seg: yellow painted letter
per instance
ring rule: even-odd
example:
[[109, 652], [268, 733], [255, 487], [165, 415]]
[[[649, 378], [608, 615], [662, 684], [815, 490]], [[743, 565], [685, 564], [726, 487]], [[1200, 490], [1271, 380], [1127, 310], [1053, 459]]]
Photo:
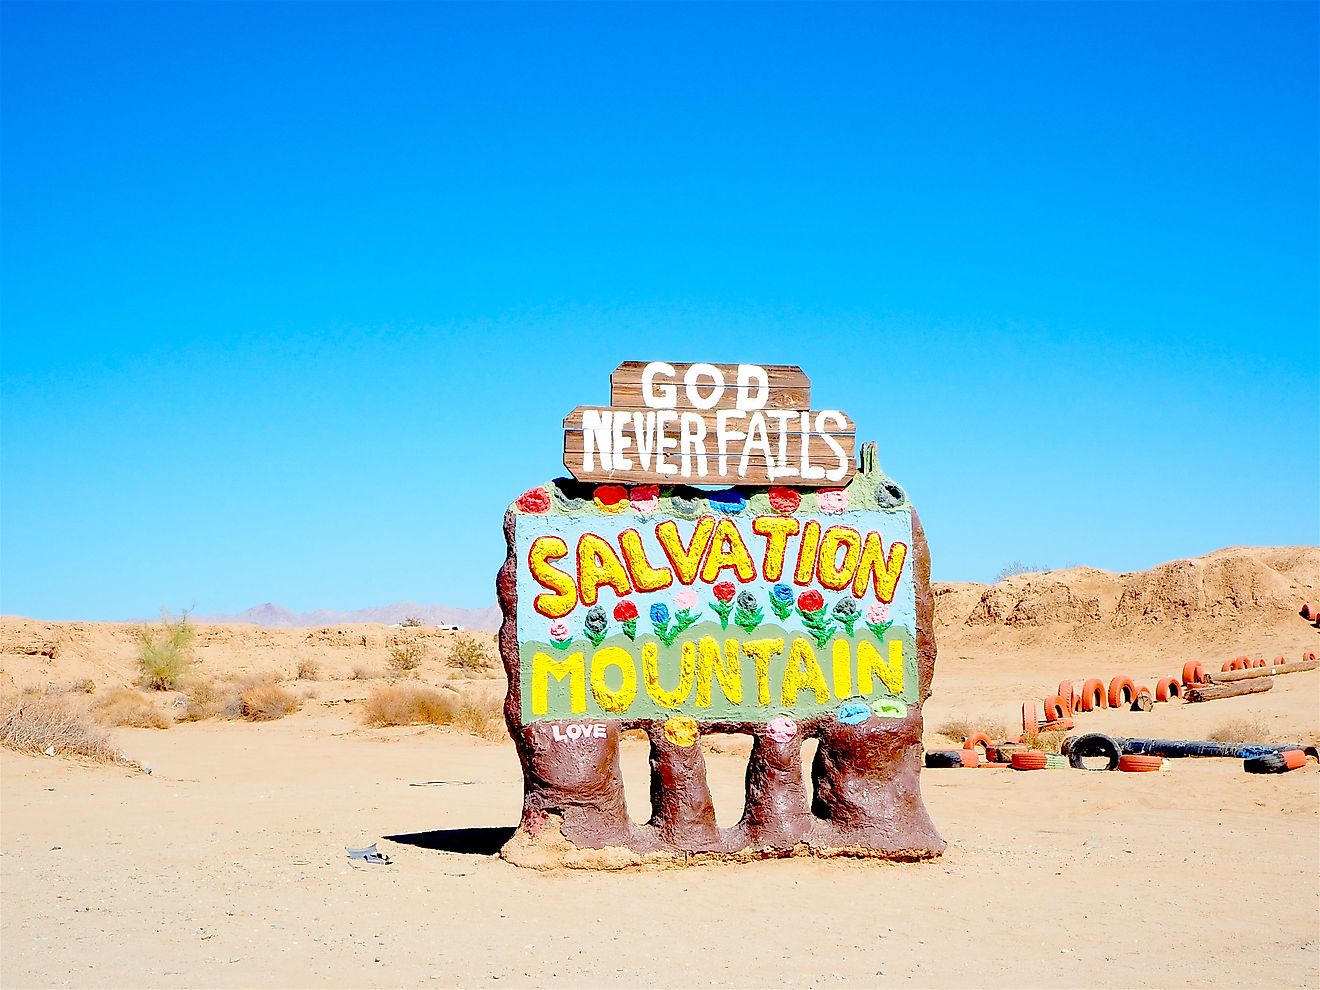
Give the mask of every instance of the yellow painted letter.
[[830, 700], [829, 690], [823, 673], [815, 654], [807, 640], [796, 637], [791, 647], [781, 692], [781, 703], [787, 708], [795, 707], [800, 690], [809, 689], [813, 690], [817, 703], [824, 704]]
[[580, 652], [572, 653], [561, 661], [555, 659], [543, 652], [538, 652], [534, 655], [532, 667], [531, 706], [533, 716], [548, 714], [548, 679], [551, 675], [561, 682], [566, 676], [569, 680], [570, 714], [580, 714], [586, 710], [584, 654]]
[[561, 537], [548, 535], [535, 538], [529, 551], [529, 570], [535, 580], [555, 594], [539, 594], [533, 601], [534, 608], [540, 613], [552, 619], [562, 618], [570, 613], [577, 605], [577, 589], [572, 578], [548, 562], [567, 556], [568, 550], [565, 542]]
[[718, 678], [722, 691], [730, 703], [736, 705], [742, 702], [741, 666], [737, 640], [726, 639], [724, 661], [720, 657], [718, 643], [713, 637], [705, 636], [700, 639], [697, 649], [697, 672], [696, 705], [700, 707], [709, 707], [711, 703], [712, 674]]
[[877, 650], [866, 641], [858, 641], [857, 666], [858, 693], [863, 696], [869, 696], [873, 690], [872, 672], [877, 673], [888, 692], [896, 696], [902, 693], [904, 682], [903, 645], [901, 640], [891, 640], [888, 644], [889, 660], [884, 662]]
[[761, 639], [747, 641], [742, 644], [742, 653], [754, 657], [756, 665], [758, 704], [763, 706], [771, 704], [769, 676], [769, 665], [772, 658], [784, 651], [784, 639]]
[[[637, 695], [637, 676], [635, 659], [621, 647], [612, 646], [599, 650], [593, 655], [591, 667], [591, 685], [594, 698], [603, 711], [614, 713], [625, 712]], [[622, 682], [618, 691], [611, 691], [606, 684], [605, 673], [610, 666], [618, 667], [622, 674]]]
[[659, 705], [669, 708], [677, 708], [685, 702], [692, 691], [696, 667], [696, 646], [690, 642], [683, 643], [681, 651], [679, 684], [673, 691], [665, 691], [660, 684], [658, 666], [658, 647], [654, 642], [643, 643], [643, 678], [648, 694]]
[[868, 584], [873, 578], [877, 600], [887, 603], [892, 602], [897, 584], [905, 561], [907, 546], [900, 542], [892, 543], [886, 561], [880, 535], [873, 531], [867, 534], [862, 550], [860, 563], [853, 584], [853, 593], [856, 598], [864, 598]]
[[792, 517], [770, 516], [757, 516], [752, 523], [752, 531], [767, 538], [762, 570], [762, 577], [768, 581], [778, 581], [782, 575], [788, 537], [798, 534], [800, 527], [799, 520]]

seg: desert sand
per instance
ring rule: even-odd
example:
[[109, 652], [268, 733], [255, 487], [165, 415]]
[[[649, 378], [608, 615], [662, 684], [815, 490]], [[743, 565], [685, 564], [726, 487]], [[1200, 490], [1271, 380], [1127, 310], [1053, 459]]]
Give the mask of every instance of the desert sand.
[[[460, 675], [442, 661], [453, 633], [372, 626], [274, 630], [216, 624], [199, 628], [198, 666], [214, 677], [274, 671], [308, 696], [297, 713], [265, 724], [210, 719], [160, 730], [115, 728], [115, 742], [153, 772], [4, 752], [0, 764], [0, 981], [5, 987], [640, 986], [1320, 986], [1320, 767], [1280, 776], [1246, 775], [1239, 760], [1176, 760], [1166, 774], [1019, 772], [1003, 769], [925, 771], [921, 784], [932, 816], [950, 844], [943, 858], [920, 864], [800, 859], [613, 873], [539, 873], [510, 866], [493, 855], [518, 820], [522, 779], [512, 745], [434, 726], [367, 728], [361, 710], [394, 643], [415, 637], [429, 652], [418, 679], [433, 684], [461, 678], [471, 696], [502, 694], [502, 673]], [[1052, 693], [1060, 680], [1124, 673], [1149, 684], [1193, 657], [1217, 664], [1238, 654], [1296, 657], [1320, 647], [1320, 632], [1296, 615], [1302, 601], [1320, 599], [1320, 549], [1238, 548], [1125, 576], [1085, 568], [936, 588], [940, 654], [925, 723], [929, 747], [948, 747], [938, 728], [957, 716], [1014, 727], [1021, 702]], [[94, 681], [96, 694], [134, 680], [134, 626], [0, 618], [0, 686], [9, 691]], [[1315, 743], [1320, 725], [1320, 671], [1279, 677], [1272, 692], [1197, 705], [1163, 704], [1150, 713], [1109, 710], [1077, 715], [1078, 731], [1198, 738], [1233, 720], [1256, 720], [1271, 737]], [[721, 824], [739, 817], [747, 746], [740, 738], [704, 739]], [[645, 742], [624, 740], [624, 770], [633, 817], [649, 816]], [[388, 867], [349, 862], [344, 847], [375, 843], [394, 860]], [[319, 681], [292, 681], [301, 660], [320, 666]]]

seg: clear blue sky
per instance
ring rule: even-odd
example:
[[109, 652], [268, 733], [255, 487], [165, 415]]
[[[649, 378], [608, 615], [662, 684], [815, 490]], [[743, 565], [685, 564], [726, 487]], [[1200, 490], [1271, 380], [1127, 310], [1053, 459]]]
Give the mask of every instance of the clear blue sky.
[[605, 404], [610, 370], [624, 358], [799, 363], [812, 376], [814, 405], [846, 409], [925, 517], [938, 579], [989, 579], [1009, 560], [1130, 570], [1228, 545], [1320, 543], [1320, 231], [1316, 4], [503, 5], [3, 4], [3, 398], [0, 611], [56, 619], [137, 619], [166, 606], [224, 613], [262, 602], [341, 609], [410, 599], [471, 607], [493, 603], [503, 507], [527, 487], [563, 473], [561, 417], [576, 404]]

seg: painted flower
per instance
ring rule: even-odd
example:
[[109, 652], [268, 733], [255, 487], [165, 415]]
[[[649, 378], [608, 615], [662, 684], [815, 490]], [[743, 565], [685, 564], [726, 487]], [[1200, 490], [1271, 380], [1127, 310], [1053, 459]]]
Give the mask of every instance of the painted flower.
[[572, 641], [572, 634], [568, 625], [560, 619], [550, 624], [549, 631], [552, 646], [557, 649], [563, 650], [568, 648]]
[[625, 622], [631, 620], [636, 620], [638, 616], [637, 608], [633, 602], [625, 599], [617, 603], [613, 611], [613, 615], [616, 621]]
[[824, 608], [824, 600], [822, 595], [814, 589], [803, 592], [799, 597], [797, 601], [800, 609], [805, 612], [815, 612]]
[[742, 512], [747, 505], [745, 496], [733, 489], [711, 493], [708, 497], [711, 508], [717, 512], [728, 514], [736, 514]]
[[689, 610], [698, 604], [698, 597], [696, 593], [688, 587], [679, 591], [675, 600], [676, 606], [681, 610]]
[[734, 619], [736, 624], [750, 634], [757, 628], [764, 618], [764, 614], [755, 595], [745, 589], [737, 595]]
[[836, 717], [840, 723], [848, 725], [858, 725], [868, 720], [871, 716], [872, 710], [866, 703], [855, 700], [851, 700], [844, 703], [840, 708]]
[[658, 603], [651, 605], [649, 613], [650, 619], [652, 623], [658, 626], [662, 626], [667, 624], [670, 618], [670, 614], [667, 606], [663, 603]]
[[791, 717], [781, 715], [769, 721], [766, 725], [765, 731], [767, 736], [772, 740], [779, 743], [785, 743], [790, 741], [798, 735], [798, 723]]
[[794, 601], [794, 591], [788, 584], [778, 583], [771, 590], [769, 599], [772, 610], [781, 621], [787, 619], [791, 612]]
[[844, 627], [848, 637], [854, 636], [854, 627], [856, 623], [862, 616], [856, 600], [850, 597], [845, 596], [836, 603], [832, 611], [832, 617]]
[[865, 618], [868, 623], [878, 623], [886, 621], [889, 617], [890, 612], [890, 608], [888, 604], [881, 602], [874, 602], [868, 607]]
[[640, 513], [650, 513], [656, 511], [659, 505], [659, 487], [655, 485], [646, 485], [633, 487], [629, 494], [629, 499], [633, 508]]
[[537, 487], [527, 491], [515, 501], [515, 505], [522, 513], [546, 513], [550, 506], [550, 496], [544, 487]]
[[598, 509], [607, 513], [618, 513], [627, 509], [629, 504], [628, 491], [621, 485], [601, 485], [596, 488], [593, 495], [593, 500]]
[[725, 581], [717, 584], [713, 587], [712, 591], [716, 598], [723, 602], [728, 602], [732, 600], [737, 592], [733, 582]]
[[769, 489], [768, 497], [772, 509], [777, 513], [787, 515], [795, 513], [801, 505], [801, 495], [796, 489], [786, 487], [776, 486]]
[[608, 621], [603, 607], [598, 604], [588, 610], [584, 625], [584, 633], [591, 641], [593, 645], [599, 647], [606, 637], [608, 628]]
[[817, 500], [820, 511], [824, 513], [839, 513], [845, 511], [848, 507], [848, 497], [846, 489], [824, 489], [817, 492]]

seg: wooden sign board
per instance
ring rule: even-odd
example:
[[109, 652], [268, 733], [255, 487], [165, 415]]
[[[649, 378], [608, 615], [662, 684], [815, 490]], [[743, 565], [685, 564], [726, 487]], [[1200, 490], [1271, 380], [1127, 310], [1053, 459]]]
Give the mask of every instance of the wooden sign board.
[[810, 410], [810, 381], [800, 367], [778, 365], [624, 362], [612, 374], [610, 407], [577, 407], [565, 419], [564, 465], [576, 479], [586, 482], [822, 487], [845, 486], [856, 471], [854, 422], [839, 410]]

